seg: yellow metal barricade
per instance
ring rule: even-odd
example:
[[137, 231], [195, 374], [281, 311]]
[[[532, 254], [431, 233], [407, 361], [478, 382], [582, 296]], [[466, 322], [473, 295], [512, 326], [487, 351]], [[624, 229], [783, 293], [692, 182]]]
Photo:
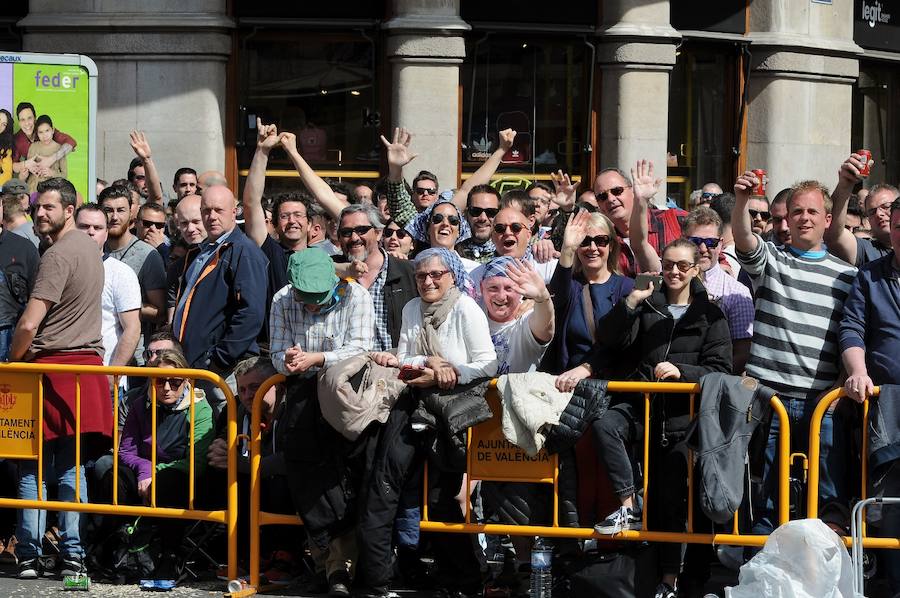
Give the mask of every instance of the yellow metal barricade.
[[[468, 473], [471, 479], [503, 479], [510, 481], [554, 484], [554, 511], [553, 526], [528, 525], [486, 524], [471, 523], [468, 512], [464, 523], [429, 521], [427, 507], [427, 481], [420, 528], [424, 531], [555, 537], [608, 540], [620, 540], [762, 546], [768, 536], [739, 534], [737, 516], [731, 533], [697, 533], [693, 531], [693, 460], [688, 460], [688, 510], [687, 533], [647, 530], [647, 515], [652, 499], [648, 494], [650, 450], [650, 412], [651, 396], [658, 393], [686, 395], [691, 404], [690, 412], [693, 416], [695, 398], [700, 389], [699, 384], [675, 383], [609, 382], [607, 389], [611, 393], [642, 393], [644, 402], [643, 485], [644, 506], [642, 531], [623, 531], [614, 535], [599, 535], [591, 528], [559, 527], [557, 518], [558, 504], [558, 468], [555, 456], [535, 459], [520, 458], [512, 475], [505, 477], [494, 470], [483, 471], [485, 463], [479, 463], [477, 438], [494, 438], [499, 427], [500, 416], [495, 384], [491, 385], [488, 397], [495, 417], [469, 431]], [[787, 522], [789, 515], [789, 488], [788, 481], [790, 445], [790, 429], [786, 411], [778, 397], [772, 397], [771, 407], [781, 423], [777, 454], [779, 472], [778, 495], [778, 514], [779, 524]]]
[[268, 391], [274, 386], [285, 381], [285, 377], [279, 374], [269, 378], [261, 384], [253, 398], [251, 417], [250, 442], [250, 583], [248, 588], [231, 596], [249, 596], [255, 594], [260, 587], [260, 538], [259, 527], [265, 525], [303, 525], [300, 516], [266, 512], [261, 511], [261, 480], [259, 474], [261, 459], [261, 418], [263, 398]]
[[[842, 388], [837, 388], [826, 394], [817, 405], [810, 422], [809, 447], [809, 468], [807, 494], [807, 518], [817, 518], [819, 513], [819, 497], [821, 429], [823, 418], [833, 403], [846, 395]], [[867, 495], [868, 475], [868, 456], [867, 458], [869, 401], [863, 403], [863, 417], [861, 451], [861, 482], [860, 495], [861, 499], [866, 499]], [[900, 549], [900, 538], [889, 538], [867, 537], [866, 532], [865, 518], [863, 517], [860, 532], [863, 548], [877, 548]], [[848, 546], [852, 545], [852, 537], [844, 537], [844, 542]], [[880, 389], [876, 386], [872, 395], [878, 396]]]
[[[18, 406], [23, 417], [9, 418], [10, 431], [0, 434], [0, 458], [37, 460], [37, 489], [43, 487], [43, 374], [73, 374], [75, 383], [75, 463], [81, 464], [81, 375], [114, 376], [113, 403], [113, 465], [112, 504], [81, 503], [80, 475], [76, 476], [74, 502], [45, 500], [39, 490], [37, 500], [0, 498], [0, 507], [65, 511], [113, 515], [157, 517], [205, 521], [223, 524], [227, 527], [228, 547], [228, 576], [233, 579], [237, 576], [237, 471], [236, 448], [237, 431], [235, 398], [227, 384], [217, 375], [205, 370], [168, 368], [92, 366], [37, 363], [0, 363], [0, 405], [11, 405], [10, 410]], [[217, 384], [227, 399], [227, 505], [225, 510], [208, 511], [195, 509], [195, 458], [207, 459], [206, 455], [194, 455], [195, 404], [192, 399], [190, 408], [190, 436], [188, 487], [188, 509], [156, 507], [156, 403], [156, 385], [150, 384], [152, 431], [151, 439], [152, 457], [150, 506], [124, 505], [118, 502], [118, 467], [119, 445], [118, 417], [121, 400], [118, 381], [122, 375], [153, 379], [176, 376], [190, 380], [191, 399], [194, 395], [194, 380], [204, 380]]]

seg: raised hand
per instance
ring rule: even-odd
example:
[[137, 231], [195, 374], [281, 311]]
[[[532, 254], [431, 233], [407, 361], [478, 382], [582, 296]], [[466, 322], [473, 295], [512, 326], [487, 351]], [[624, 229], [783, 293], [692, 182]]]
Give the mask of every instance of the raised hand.
[[503, 150], [506, 154], [513, 146], [515, 137], [517, 132], [509, 128], [499, 132], [499, 149]]
[[751, 192], [760, 182], [758, 176], [749, 170], [738, 177], [735, 183], [734, 188], [735, 197], [738, 199], [748, 200]]
[[646, 203], [656, 194], [662, 181], [654, 176], [654, 167], [652, 161], [646, 160], [639, 160], [636, 164], [635, 168], [631, 170], [631, 174], [633, 183], [632, 189], [635, 198]]
[[526, 299], [530, 299], [542, 303], [550, 299], [550, 295], [542, 276], [537, 272], [532, 264], [525, 262], [516, 261], [509, 264], [506, 269], [506, 274], [516, 287], [516, 291]]
[[654, 288], [654, 283], [650, 282], [647, 289], [643, 290], [635, 288], [625, 299], [627, 307], [633, 310], [637, 308], [642, 302], [652, 295]]
[[591, 218], [590, 212], [582, 209], [568, 218], [569, 220], [564, 230], [562, 245], [562, 251], [569, 250], [574, 252], [580, 245], [587, 233]]
[[294, 133], [286, 132], [282, 132], [278, 138], [278, 141], [286, 152], [289, 154], [297, 154], [296, 136]]
[[563, 208], [575, 205], [577, 185], [572, 182], [568, 174], [563, 172], [560, 168], [556, 173], [551, 173], [551, 177], [555, 190], [555, 194], [551, 199], [554, 203]]
[[390, 142], [382, 135], [381, 140], [387, 151], [387, 157], [389, 166], [402, 167], [412, 161], [418, 154], [410, 152], [409, 147], [412, 137], [411, 133], [406, 128], [395, 128], [392, 141]]
[[138, 157], [143, 161], [149, 160], [152, 154], [150, 145], [143, 131], [132, 130], [130, 134], [130, 143], [133, 150]]
[[[859, 154], [853, 153], [843, 162], [839, 171], [839, 178], [841, 182], [845, 182], [852, 186], [866, 177], [860, 173], [864, 169], [867, 165]], [[874, 161], [869, 160], [868, 166], [874, 165]]]
[[259, 117], [257, 117], [257, 146], [258, 148], [267, 152], [273, 148], [278, 146], [281, 141], [277, 130], [277, 126], [273, 124], [264, 125]]

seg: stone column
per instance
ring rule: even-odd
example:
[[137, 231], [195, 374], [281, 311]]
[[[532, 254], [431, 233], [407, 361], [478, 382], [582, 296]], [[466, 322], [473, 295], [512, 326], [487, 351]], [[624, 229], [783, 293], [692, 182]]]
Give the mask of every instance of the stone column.
[[665, 181], [654, 202], [664, 206], [667, 147], [670, 73], [675, 63], [675, 47], [681, 35], [670, 26], [669, 0], [602, 0], [603, 23], [599, 33], [597, 53], [601, 77], [601, 104], [599, 138], [599, 168], [617, 167], [628, 173], [638, 159], [647, 158], [653, 160], [656, 175]]
[[748, 34], [752, 56], [749, 90], [747, 168], [764, 168], [770, 177], [769, 196], [802, 179], [817, 179], [833, 189], [840, 165], [850, 152], [852, 99], [852, 86], [858, 75], [857, 53], [862, 51], [853, 42], [853, 0], [834, 0], [833, 4], [763, 0], [750, 5], [750, 24]]
[[393, 17], [382, 26], [388, 31], [387, 54], [392, 64], [392, 127], [401, 126], [411, 130], [414, 136], [411, 148], [420, 155], [405, 170], [404, 174], [409, 181], [421, 168], [437, 174], [440, 190], [458, 187], [459, 123], [459, 67], [465, 56], [465, 44], [462, 34], [471, 28], [459, 18], [459, 0], [392, 0]]
[[226, 15], [226, 0], [180, 0], [96, 2], [89, 0], [32, 0], [29, 4], [29, 14], [18, 24], [24, 31], [24, 50], [29, 52], [72, 53], [84, 54], [93, 59], [98, 68], [97, 176], [111, 181], [126, 176], [129, 163], [134, 156], [129, 144], [128, 134], [133, 128], [147, 132], [165, 192], [172, 194], [172, 178], [177, 167], [190, 166], [200, 172], [211, 169], [224, 170], [224, 131], [227, 60], [231, 52], [230, 28], [235, 25]]

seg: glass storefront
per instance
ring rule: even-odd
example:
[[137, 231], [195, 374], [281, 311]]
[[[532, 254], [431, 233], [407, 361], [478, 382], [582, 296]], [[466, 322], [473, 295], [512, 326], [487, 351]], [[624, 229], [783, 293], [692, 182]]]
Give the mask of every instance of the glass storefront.
[[558, 169], [574, 174], [584, 174], [588, 171], [590, 154], [584, 151], [589, 144], [590, 125], [587, 119], [590, 97], [589, 88], [591, 61], [590, 47], [578, 37], [562, 39], [494, 35], [477, 37], [473, 33], [467, 45], [467, 56], [460, 72], [463, 100], [462, 128], [463, 174], [472, 173], [497, 148], [497, 132], [511, 127], [518, 132], [513, 149], [505, 156], [499, 174], [534, 179], [534, 175], [546, 175]]
[[871, 151], [875, 164], [867, 186], [883, 182], [894, 184], [900, 179], [900, 63], [861, 61], [859, 78], [853, 92], [852, 150], [867, 149]]

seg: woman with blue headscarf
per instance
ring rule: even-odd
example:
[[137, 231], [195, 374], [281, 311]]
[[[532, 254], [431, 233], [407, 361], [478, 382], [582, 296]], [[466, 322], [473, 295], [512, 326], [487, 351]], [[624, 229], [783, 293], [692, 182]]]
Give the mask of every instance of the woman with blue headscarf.
[[421, 387], [437, 386], [446, 389], [480, 378], [495, 376], [497, 367], [496, 354], [491, 338], [487, 318], [479, 306], [466, 292], [471, 283], [458, 255], [453, 251], [443, 248], [430, 248], [420, 253], [415, 260], [415, 276], [419, 297], [408, 302], [402, 312], [401, 332], [396, 356], [382, 352], [372, 356], [383, 365], [406, 367], [409, 385]]
[[471, 230], [469, 224], [452, 201], [453, 197], [443, 194], [437, 201], [407, 224], [406, 229], [418, 243], [419, 247], [444, 248], [456, 254], [466, 271], [470, 272], [482, 264], [459, 256], [455, 249], [457, 244], [471, 237]]

